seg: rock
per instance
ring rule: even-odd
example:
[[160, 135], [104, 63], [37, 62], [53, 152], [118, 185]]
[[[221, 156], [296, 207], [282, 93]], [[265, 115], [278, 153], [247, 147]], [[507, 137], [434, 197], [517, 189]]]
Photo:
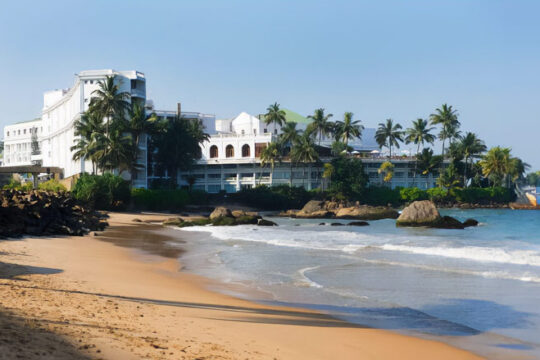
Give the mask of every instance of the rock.
[[302, 210], [296, 213], [296, 218], [329, 218], [333, 217], [333, 213], [326, 210], [319, 210], [311, 212], [305, 212]]
[[326, 210], [324, 206], [324, 201], [313, 200], [309, 200], [304, 206], [301, 210], [301, 212], [306, 213], [312, 213], [317, 211]]
[[216, 207], [210, 215], [209, 217], [211, 221], [212, 220], [223, 217], [233, 218], [233, 216], [230, 209], [223, 207]]
[[269, 220], [264, 219], [260, 218], [262, 219], [258, 219], [257, 225], [260, 226], [276, 226], [278, 225], [274, 222]]
[[477, 220], [473, 219], [469, 218], [471, 219], [468, 219], [463, 222], [463, 226], [466, 227], [473, 227], [478, 226], [479, 222]]
[[184, 222], [184, 221], [182, 218], [178, 217], [174, 218], [170, 218], [166, 220], [162, 223], [162, 225], [169, 226], [178, 226]]
[[464, 229], [464, 225], [458, 220], [452, 217], [448, 216], [444, 216], [434, 223], [431, 227], [446, 229]]
[[288, 217], [295, 218], [297, 213], [301, 210], [294, 209], [290, 209], [290, 210], [280, 212], [278, 215], [278, 216], [283, 217]]
[[318, 224], [321, 226], [323, 226], [327, 224], [323, 222]]
[[369, 223], [365, 221], [352, 221], [354, 222], [350, 222], [346, 225], [351, 226], [369, 226]]
[[237, 218], [241, 217], [246, 216], [260, 217], [258, 213], [257, 212], [240, 210], [232, 210], [231, 213], [233, 217]]
[[139, 223], [144, 222], [142, 220], [138, 218], [134, 218], [133, 220], [132, 218], [132, 222], [137, 222]]
[[213, 226], [230, 226], [237, 225], [235, 218], [226, 216], [222, 216], [218, 217], [214, 217], [213, 220], [211, 217], [210, 219]]
[[412, 203], [403, 210], [401, 214], [398, 218], [396, 224], [399, 226], [433, 226], [436, 222], [440, 220], [440, 215], [435, 205], [432, 201], [426, 200], [422, 201], [416, 201]]
[[389, 207], [380, 206], [374, 207], [375, 206], [359, 205], [361, 206], [347, 207], [338, 209], [335, 214], [335, 218], [346, 219], [371, 220], [388, 219], [386, 218], [394, 219], [398, 218], [399, 214], [397, 211]]
[[342, 226], [345, 224], [334, 222], [329, 225], [333, 226]]
[[249, 215], [244, 215], [239, 217], [238, 218], [237, 216], [235, 220], [237, 225], [248, 224], [254, 224], [252, 225], [258, 224], [258, 222], [259, 218], [255, 216]]

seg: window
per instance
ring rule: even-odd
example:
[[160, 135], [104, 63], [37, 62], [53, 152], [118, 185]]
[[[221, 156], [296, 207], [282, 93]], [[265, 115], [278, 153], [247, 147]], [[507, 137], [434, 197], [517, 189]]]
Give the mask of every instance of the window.
[[219, 185], [208, 185], [208, 193], [219, 193], [221, 190], [221, 186]]
[[210, 158], [217, 158], [218, 156], [218, 147], [216, 145], [212, 145], [210, 148]]
[[20, 130], [16, 131], [18, 132], [18, 135], [20, 135]]
[[242, 135], [245, 135], [245, 130], [242, 129], [241, 132]]
[[131, 89], [136, 89], [137, 87], [137, 81], [135, 80], [131, 80]]
[[226, 157], [229, 158], [234, 157], [234, 147], [231, 145], [227, 145], [226, 148]]
[[274, 129], [274, 134], [276, 134], [277, 136], [278, 130], [276, 129]]
[[7, 132], [7, 136], [11, 135], [10, 134], [8, 130]]
[[268, 129], [266, 128], [264, 128], [263, 132], [266, 134], [268, 131]]
[[265, 143], [256, 143], [255, 146], [255, 157], [260, 157], [261, 153], [267, 146], [267, 144]]
[[208, 177], [208, 179], [221, 179], [221, 174], [215, 174], [211, 173], [207, 175]]
[[247, 144], [246, 144], [242, 146], [242, 157], [250, 157], [250, 146]]
[[257, 135], [257, 129], [253, 129], [254, 136], [255, 135]]

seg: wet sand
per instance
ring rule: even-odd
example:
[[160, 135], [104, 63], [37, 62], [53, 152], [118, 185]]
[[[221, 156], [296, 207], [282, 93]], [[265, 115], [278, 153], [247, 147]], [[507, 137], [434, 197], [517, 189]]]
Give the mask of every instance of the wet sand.
[[[110, 228], [97, 236], [44, 238], [30, 238], [0, 242], [0, 359], [305, 359], [480, 359], [475, 355], [438, 342], [414, 338], [382, 330], [361, 327], [309, 310], [262, 305], [206, 290], [213, 284], [210, 280], [180, 271], [181, 265], [176, 259], [185, 249], [169, 244], [166, 232], [159, 227], [143, 221], [162, 220], [164, 215], [111, 214]], [[140, 218], [143, 222], [133, 222], [133, 218]], [[189, 237], [185, 241], [197, 241]]]

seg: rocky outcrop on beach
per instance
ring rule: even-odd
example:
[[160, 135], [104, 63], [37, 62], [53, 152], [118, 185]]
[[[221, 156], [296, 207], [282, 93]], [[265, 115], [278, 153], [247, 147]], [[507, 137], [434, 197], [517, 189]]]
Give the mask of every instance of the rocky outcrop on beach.
[[409, 227], [425, 227], [451, 229], [463, 229], [466, 227], [479, 225], [477, 221], [473, 219], [468, 219], [463, 223], [453, 217], [447, 216], [441, 216], [438, 210], [433, 202], [428, 200], [421, 201], [416, 201], [412, 203], [403, 210], [396, 222], [396, 226]]
[[326, 201], [311, 200], [300, 210], [290, 210], [280, 213], [279, 215], [284, 217], [303, 218], [334, 218], [343, 219], [364, 220], [395, 219], [400, 215], [397, 211], [389, 207], [381, 206], [375, 206], [361, 205], [357, 203]]
[[162, 223], [163, 225], [170, 226], [184, 227], [195, 226], [202, 226], [206, 225], [221, 226], [247, 225], [270, 226], [277, 226], [277, 224], [271, 221], [262, 218], [258, 213], [241, 210], [233, 210], [223, 207], [216, 207], [212, 212], [208, 218], [193, 219], [177, 217], [168, 219]]
[[83, 235], [95, 230], [102, 230], [108, 225], [101, 213], [91, 210], [80, 204], [67, 192], [58, 193], [34, 190], [26, 192], [11, 190], [1, 190], [0, 195], [0, 237], [16, 237], [24, 235], [44, 236], [49, 235]]

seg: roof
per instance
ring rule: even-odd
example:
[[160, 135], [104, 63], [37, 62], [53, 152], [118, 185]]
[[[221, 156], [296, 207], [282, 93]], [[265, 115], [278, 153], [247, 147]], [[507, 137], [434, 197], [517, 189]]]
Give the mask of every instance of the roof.
[[[302, 124], [308, 125], [307, 124], [311, 123], [311, 120], [291, 110], [283, 108], [282, 110], [285, 112], [286, 122], [290, 122]], [[264, 120], [265, 115], [263, 114], [259, 115], [260, 120]]]
[[13, 125], [27, 123], [32, 122], [39, 121], [42, 119], [40, 118], [34, 118], [36, 119], [21, 121], [17, 122]]

